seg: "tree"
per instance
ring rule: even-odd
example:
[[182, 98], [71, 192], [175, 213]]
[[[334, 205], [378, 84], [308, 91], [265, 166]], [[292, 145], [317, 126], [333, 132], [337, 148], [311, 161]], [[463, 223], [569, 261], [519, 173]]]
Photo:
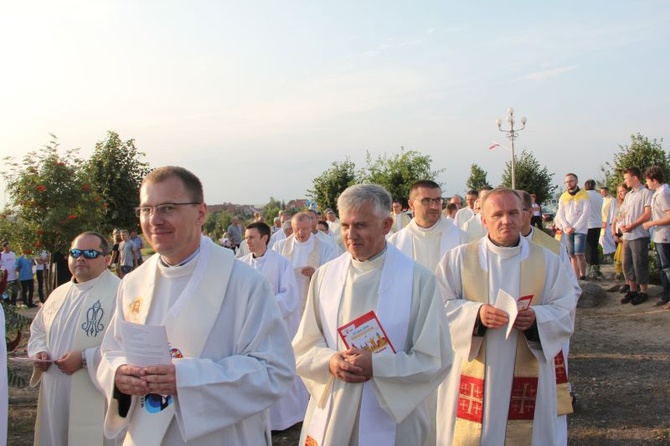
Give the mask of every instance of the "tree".
[[[623, 171], [628, 168], [635, 167], [639, 168], [642, 176], [647, 168], [654, 165], [661, 167], [663, 171], [666, 181], [670, 180], [670, 159], [667, 152], [663, 150], [662, 146], [663, 138], [659, 142], [655, 139], [651, 141], [646, 137], [639, 133], [636, 135], [631, 135], [631, 146], [619, 146], [620, 150], [615, 155], [612, 163], [606, 162], [604, 167], [601, 168], [605, 176], [605, 182], [611, 191], [616, 191], [617, 186], [623, 182]], [[644, 178], [639, 179], [644, 182]]]
[[357, 183], [356, 178], [355, 165], [348, 157], [342, 162], [333, 162], [330, 168], [325, 171], [319, 176], [313, 180], [313, 189], [308, 190], [308, 196], [316, 201], [320, 209], [332, 208], [337, 214], [337, 199], [341, 193], [348, 187]]
[[[543, 203], [552, 196], [552, 192], [557, 188], [552, 183], [554, 174], [549, 172], [546, 166], [542, 167], [532, 153], [524, 150], [516, 159], [515, 168], [516, 189], [522, 190], [535, 195], [537, 203]], [[512, 187], [511, 174], [511, 161], [508, 161], [502, 176], [502, 185], [508, 187]]]
[[404, 147], [401, 147], [401, 152], [391, 156], [380, 156], [374, 161], [368, 152], [366, 159], [367, 167], [361, 174], [362, 182], [382, 185], [391, 194], [394, 201], [398, 201], [406, 208], [408, 204], [409, 190], [412, 184], [420, 180], [435, 180], [444, 169], [436, 171], [431, 170], [431, 157], [414, 150], [405, 151]]
[[485, 171], [476, 164], [472, 164], [471, 169], [470, 176], [466, 182], [466, 186], [468, 190], [474, 190], [478, 191], [485, 187], [491, 187], [487, 179], [487, 172]]
[[114, 228], [132, 229], [137, 227], [138, 221], [133, 209], [139, 205], [139, 190], [143, 177], [150, 171], [148, 163], [141, 161], [145, 154], [138, 150], [133, 139], [122, 141], [116, 132], [108, 131], [106, 139], [96, 143], [94, 153], [85, 165], [85, 169], [107, 205], [104, 211], [104, 233], [109, 233]]
[[40, 150], [28, 153], [20, 164], [9, 157], [5, 158], [7, 169], [3, 173], [10, 198], [7, 213], [15, 215], [20, 225], [16, 226], [19, 236], [24, 238], [21, 242], [25, 247], [44, 248], [51, 252], [65, 252], [76, 235], [86, 230], [100, 230], [107, 205], [85, 170], [81, 168], [83, 160], [77, 157], [78, 149], [70, 150], [61, 155], [56, 137], [52, 135], [52, 141]]
[[262, 209], [263, 220], [269, 225], [272, 226], [273, 224], [274, 218], [278, 216], [279, 211], [283, 209], [282, 203], [277, 200], [271, 196], [269, 201]]

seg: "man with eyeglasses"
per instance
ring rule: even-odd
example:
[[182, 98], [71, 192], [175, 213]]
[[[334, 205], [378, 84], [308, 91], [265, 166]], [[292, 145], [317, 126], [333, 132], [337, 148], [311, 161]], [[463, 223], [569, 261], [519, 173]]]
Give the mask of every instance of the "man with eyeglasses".
[[[442, 211], [443, 198], [440, 186], [432, 180], [422, 180], [414, 183], [410, 188], [408, 203], [413, 213], [413, 218], [407, 226], [395, 233], [389, 238], [389, 242], [413, 260], [434, 272], [440, 260], [448, 250], [468, 242], [468, 234], [456, 226], [453, 221], [443, 216]], [[435, 436], [435, 418], [437, 399], [437, 394], [432, 394], [427, 401], [427, 405], [430, 417], [430, 432], [428, 436], [428, 442], [433, 443]]]
[[109, 245], [104, 236], [94, 232], [84, 232], [75, 238], [68, 253], [68, 266], [73, 279], [54, 290], [38, 312], [31, 325], [31, 335], [27, 346], [29, 356], [41, 361], [35, 363], [30, 384], [34, 386], [41, 383], [35, 432], [35, 444], [66, 445], [70, 444], [107, 445], [116, 444], [110, 440], [105, 441], [103, 434], [103, 424], [105, 412], [105, 399], [94, 383], [100, 359], [99, 347], [113, 314], [115, 297], [120, 280], [107, 269], [109, 262]]
[[571, 263], [576, 276], [581, 280], [586, 280], [586, 261], [585, 257], [586, 245], [586, 239], [588, 230], [589, 218], [591, 214], [591, 205], [588, 193], [584, 190], [580, 189], [578, 183], [578, 177], [573, 173], [568, 173], [565, 177], [565, 184], [566, 190], [559, 199], [559, 204], [557, 214], [555, 218], [555, 224], [562, 232], [562, 237], [566, 237], [564, 241], [571, 259]]
[[[217, 245], [201, 233], [207, 213], [201, 181], [192, 173], [182, 167], [166, 166], [154, 170], [145, 177], [140, 188], [140, 206], [136, 209], [145, 239], [157, 253], [124, 278], [118, 293], [115, 315], [101, 347], [102, 358], [97, 377], [109, 404], [105, 425], [105, 435], [113, 438], [127, 428], [126, 443], [144, 446], [193, 444], [271, 445], [271, 437], [266, 409], [273, 405], [288, 389], [295, 375], [295, 362], [289, 337], [269, 284], [258, 271], [236, 259], [231, 251]], [[126, 351], [131, 340], [121, 334], [128, 328], [141, 329], [140, 325], [163, 326], [169, 342], [170, 362], [142, 366], [130, 363]]]
[[411, 186], [408, 202], [414, 217], [407, 226], [390, 237], [390, 242], [410, 257], [430, 270], [434, 271], [440, 259], [448, 250], [468, 241], [468, 235], [460, 229], [451, 221], [443, 217], [442, 210], [443, 201], [441, 188], [438, 184], [430, 180], [421, 180]]

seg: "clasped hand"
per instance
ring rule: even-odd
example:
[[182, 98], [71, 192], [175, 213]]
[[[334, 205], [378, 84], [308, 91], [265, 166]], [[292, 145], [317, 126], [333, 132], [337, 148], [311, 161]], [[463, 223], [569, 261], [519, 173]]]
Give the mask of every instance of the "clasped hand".
[[[483, 325], [489, 328], [500, 328], [506, 325], [509, 320], [508, 314], [506, 312], [488, 304], [485, 304], [480, 307], [479, 314]], [[533, 309], [531, 307], [518, 311], [514, 324], [514, 328], [521, 330], [526, 330], [532, 326], [535, 320], [535, 314]]]
[[343, 381], [353, 383], [362, 383], [367, 381], [372, 378], [372, 354], [367, 350], [351, 348], [343, 352], [338, 352], [333, 355], [330, 360], [329, 367], [330, 373], [337, 378]]
[[143, 395], [148, 394], [173, 395], [177, 395], [176, 380], [176, 370], [173, 364], [140, 367], [129, 365], [123, 365], [118, 368], [115, 375], [115, 386], [123, 393], [129, 395]]

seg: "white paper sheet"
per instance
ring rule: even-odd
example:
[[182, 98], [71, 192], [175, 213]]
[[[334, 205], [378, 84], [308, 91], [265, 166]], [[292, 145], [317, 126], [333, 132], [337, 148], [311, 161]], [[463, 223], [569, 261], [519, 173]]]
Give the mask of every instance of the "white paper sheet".
[[164, 326], [160, 326], [144, 325], [121, 321], [121, 332], [124, 339], [125, 353], [129, 364], [140, 367], [155, 365], [171, 364], [171, 359], [166, 331]]
[[518, 313], [517, 302], [515, 298], [500, 288], [496, 298], [496, 302], [495, 306], [496, 308], [506, 312], [508, 316], [508, 321], [505, 338], [508, 339], [513, 327], [516, 317]]

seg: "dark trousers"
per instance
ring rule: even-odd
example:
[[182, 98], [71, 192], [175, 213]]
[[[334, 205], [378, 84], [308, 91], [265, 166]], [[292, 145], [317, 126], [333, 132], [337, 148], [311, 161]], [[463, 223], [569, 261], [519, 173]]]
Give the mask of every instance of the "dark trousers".
[[34, 279], [24, 280], [20, 281], [21, 283], [21, 291], [22, 299], [25, 305], [29, 307], [33, 307], [34, 283]]
[[543, 229], [542, 220], [542, 216], [532, 216], [531, 219], [531, 226], [534, 226], [541, 230]]
[[36, 277], [37, 281], [38, 295], [40, 302], [44, 303], [45, 302], [44, 295], [44, 271], [42, 270], [36, 270]]
[[662, 294], [658, 297], [666, 303], [670, 301], [670, 243], [655, 243], [655, 247], [657, 252], [657, 256], [656, 261], [659, 272], [662, 289]]
[[586, 242], [586, 260], [589, 265], [599, 265], [599, 255], [598, 253], [599, 239], [601, 228], [589, 228], [587, 233]]

